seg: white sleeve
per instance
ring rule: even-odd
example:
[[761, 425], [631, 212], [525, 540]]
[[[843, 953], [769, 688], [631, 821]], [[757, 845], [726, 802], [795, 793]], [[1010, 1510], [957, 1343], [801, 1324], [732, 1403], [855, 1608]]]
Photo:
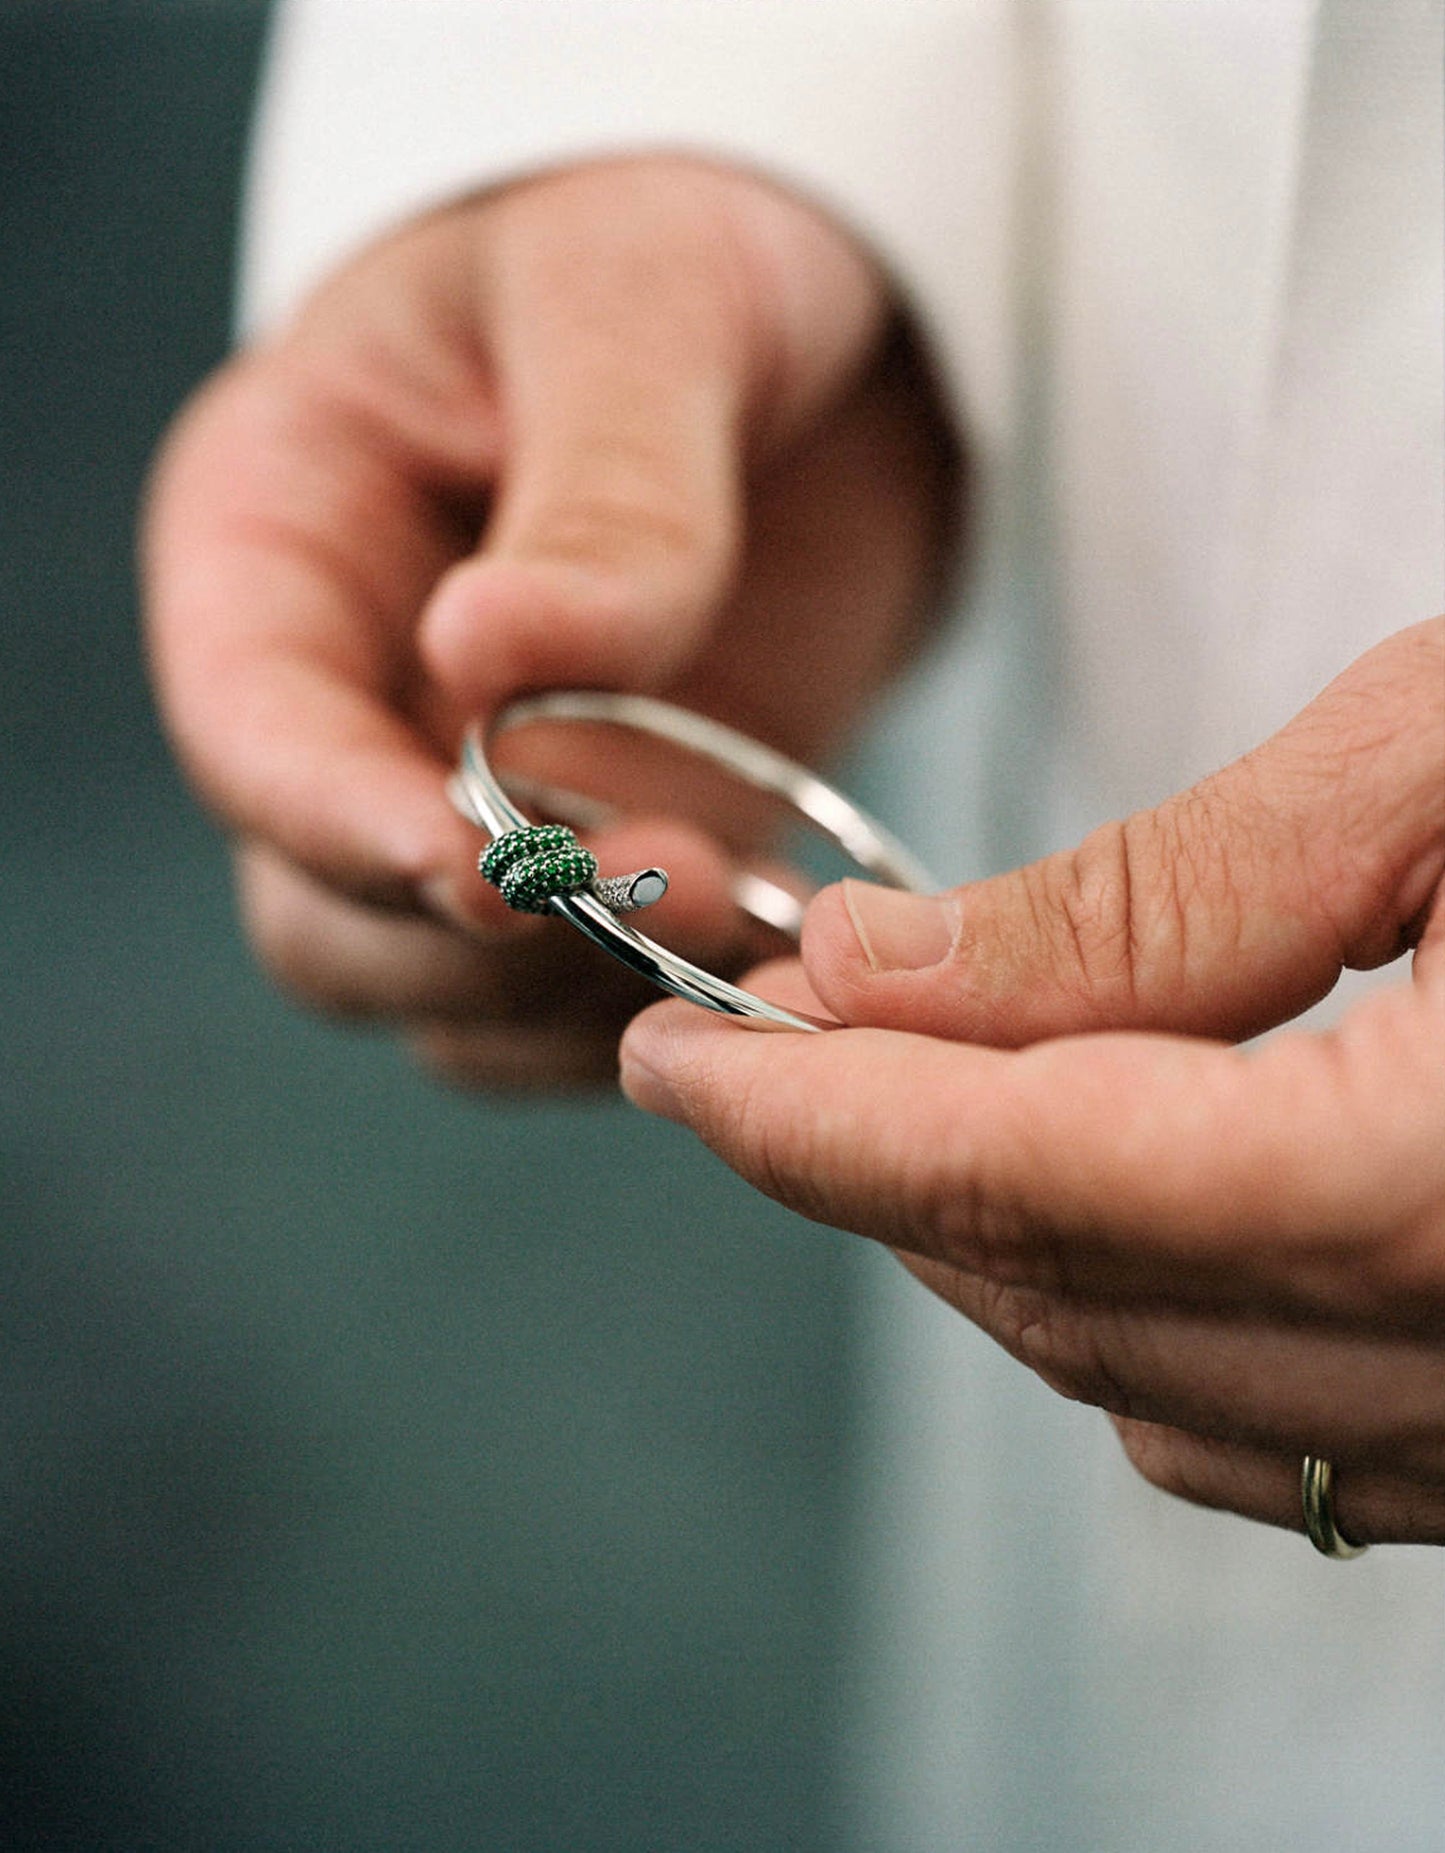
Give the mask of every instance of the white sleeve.
[[247, 331], [265, 327], [348, 252], [409, 215], [480, 185], [600, 155], [665, 147], [748, 166], [817, 201], [881, 257], [920, 318], [949, 394], [985, 450], [999, 433], [1008, 391], [1007, 260], [1014, 103], [1010, 0], [291, 0], [280, 9], [255, 140], [246, 219], [241, 320]]

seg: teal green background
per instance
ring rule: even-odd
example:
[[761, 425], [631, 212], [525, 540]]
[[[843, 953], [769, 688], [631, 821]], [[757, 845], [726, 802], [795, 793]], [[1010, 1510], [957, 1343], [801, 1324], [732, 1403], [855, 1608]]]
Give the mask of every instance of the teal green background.
[[251, 968], [232, 914], [224, 847], [182, 790], [152, 720], [135, 633], [131, 531], [146, 458], [168, 414], [225, 348], [235, 192], [264, 19], [251, 4], [10, 4], [0, 8], [0, 592], [3, 1064], [0, 1099], [0, 1844], [9, 1849], [689, 1849], [829, 1847], [850, 1496], [857, 1253], [756, 1199], [678, 1134], [610, 1105], [537, 1109], [465, 1101], [430, 1088], [384, 1042], [303, 1020]]

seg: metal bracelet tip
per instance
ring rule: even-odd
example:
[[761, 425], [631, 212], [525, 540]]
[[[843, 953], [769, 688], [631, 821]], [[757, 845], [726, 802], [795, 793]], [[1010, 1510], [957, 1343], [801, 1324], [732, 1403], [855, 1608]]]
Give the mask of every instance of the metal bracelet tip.
[[615, 877], [598, 877], [591, 885], [591, 891], [613, 914], [635, 912], [654, 904], [666, 893], [669, 883], [667, 873], [660, 868], [652, 867], [627, 875]]

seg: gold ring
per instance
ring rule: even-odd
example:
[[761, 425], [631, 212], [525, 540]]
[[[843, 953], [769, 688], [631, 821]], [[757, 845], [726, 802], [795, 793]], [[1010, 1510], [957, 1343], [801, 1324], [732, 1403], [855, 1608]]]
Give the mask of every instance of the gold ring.
[[1301, 1488], [1305, 1531], [1310, 1541], [1319, 1552], [1332, 1559], [1344, 1560], [1361, 1556], [1368, 1547], [1352, 1543], [1340, 1530], [1336, 1519], [1334, 1503], [1334, 1469], [1331, 1460], [1306, 1454], [1302, 1465]]

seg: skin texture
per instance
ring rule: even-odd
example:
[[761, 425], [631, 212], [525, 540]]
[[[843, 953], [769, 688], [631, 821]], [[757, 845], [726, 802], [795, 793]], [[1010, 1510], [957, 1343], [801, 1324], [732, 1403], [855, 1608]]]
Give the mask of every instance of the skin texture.
[[[1110, 1411], [1132, 1461], [1153, 1484], [1191, 1499], [1299, 1529], [1301, 1455], [1312, 1451], [1335, 1461], [1340, 1525], [1351, 1539], [1445, 1542], [1445, 703], [1445, 619], [1400, 632], [1359, 661], [1271, 741], [1197, 788], [1036, 865], [929, 901], [830, 889], [809, 910], [802, 965], [762, 974], [763, 986], [797, 997], [803, 985], [850, 1028], [815, 1037], [755, 1035], [684, 1005], [661, 1004], [634, 1021], [622, 1045], [623, 1086], [637, 1104], [687, 1125], [753, 1184], [804, 1214], [895, 1246], [914, 1273], [1059, 1391]], [[1329, 1033], [1287, 1032], [1245, 1051], [1233, 1041], [1289, 1019], [1330, 989], [1342, 967], [1376, 967], [1414, 946], [1412, 976], [1359, 1002]], [[898, 967], [892, 947], [933, 964]]]
[[[177, 752], [235, 841], [242, 906], [257, 949], [279, 982], [312, 1007], [393, 1026], [437, 1075], [471, 1086], [566, 1087], [613, 1074], [617, 1031], [644, 998], [556, 924], [509, 915], [475, 874], [478, 834], [451, 812], [443, 791], [463, 723], [534, 687], [595, 686], [656, 691], [814, 761], [841, 737], [916, 638], [957, 534], [963, 472], [919, 356], [875, 267], [827, 218], [754, 178], [679, 159], [589, 165], [455, 205], [408, 225], [333, 276], [283, 329], [224, 368], [179, 418], [156, 469], [142, 544], [155, 677]], [[645, 1011], [623, 1041], [623, 1083], [637, 1104], [684, 1122], [755, 1184], [808, 1215], [894, 1245], [915, 1273], [1060, 1390], [1110, 1409], [1139, 1470], [1173, 1493], [1298, 1528], [1300, 1454], [1335, 1460], [1341, 1524], [1355, 1538], [1445, 1541], [1445, 958], [1438, 892], [1445, 853], [1445, 667], [1440, 622], [1397, 634], [1257, 753], [1167, 806], [1095, 834], [1075, 852], [903, 911], [858, 886], [824, 892], [810, 910], [803, 957], [760, 981], [850, 1026], [823, 1037], [757, 1036], [678, 1004]], [[663, 861], [675, 883], [654, 916], [657, 936], [716, 969], [758, 956], [725, 896], [728, 856], [757, 853], [768, 827], [692, 767], [574, 729], [521, 742], [525, 766], [560, 783], [667, 808], [590, 837], [606, 873]], [[1286, 1034], [1251, 1052], [1231, 1045], [1297, 1015], [1348, 965], [1376, 966], [1416, 946], [1412, 979], [1360, 1006], [1330, 1035]]]
[[[412, 223], [331, 278], [281, 332], [236, 358], [183, 411], [156, 466], [142, 544], [154, 673], [173, 740], [201, 793], [236, 838], [241, 903], [257, 950], [282, 985], [315, 1008], [393, 1024], [438, 1074], [466, 1085], [553, 1086], [615, 1078], [617, 1031], [644, 995], [554, 925], [511, 915], [474, 872], [481, 839], [444, 798], [463, 723], [532, 688], [582, 686], [645, 690], [713, 714], [806, 760], [827, 753], [920, 632], [956, 522], [960, 463], [923, 367], [876, 268], [827, 218], [754, 179], [685, 160], [590, 165], [462, 203]], [[657, 934], [702, 961], [736, 968], [766, 949], [741, 935], [714, 834], [654, 818], [588, 838], [606, 874], [661, 861], [674, 887], [652, 917]], [[522, 741], [527, 766], [579, 791], [659, 802], [746, 850], [762, 841], [765, 820], [735, 813], [698, 768], [574, 729]]]

